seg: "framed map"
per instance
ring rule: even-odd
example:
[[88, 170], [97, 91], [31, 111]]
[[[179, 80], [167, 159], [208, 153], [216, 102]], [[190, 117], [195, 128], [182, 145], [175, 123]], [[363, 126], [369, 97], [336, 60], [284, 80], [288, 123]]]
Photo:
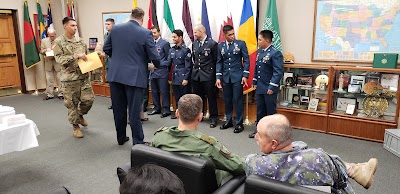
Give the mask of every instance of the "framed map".
[[400, 0], [315, 0], [314, 32], [312, 58], [313, 61], [330, 61], [357, 62], [372, 63], [375, 52], [390, 53], [400, 53]]

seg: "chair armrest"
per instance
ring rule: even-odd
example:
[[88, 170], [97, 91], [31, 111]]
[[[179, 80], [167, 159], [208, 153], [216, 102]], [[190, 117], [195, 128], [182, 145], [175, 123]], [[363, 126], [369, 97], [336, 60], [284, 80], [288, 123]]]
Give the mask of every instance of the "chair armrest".
[[131, 163], [129, 162], [126, 163], [121, 165], [122, 166], [117, 167], [117, 175], [121, 185], [121, 183], [122, 183], [126, 176], [128, 172], [131, 168]]
[[239, 175], [241, 176], [236, 176], [231, 179], [224, 184], [220, 186], [217, 190], [212, 193], [214, 194], [230, 194], [234, 192], [237, 188], [244, 184], [246, 177], [245, 175]]

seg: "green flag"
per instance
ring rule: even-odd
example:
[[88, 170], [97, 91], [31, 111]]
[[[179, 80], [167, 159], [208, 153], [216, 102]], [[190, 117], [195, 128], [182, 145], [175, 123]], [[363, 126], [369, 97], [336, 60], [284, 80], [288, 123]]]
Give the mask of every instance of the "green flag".
[[281, 51], [282, 51], [282, 45], [280, 35], [279, 23], [276, 5], [276, 0], [269, 0], [265, 18], [264, 20], [263, 29], [269, 30], [273, 32], [273, 38], [272, 45], [277, 49]]
[[28, 5], [26, 1], [24, 1], [24, 53], [25, 65], [28, 69], [34, 66], [40, 62], [40, 58], [38, 52], [36, 43], [29, 15], [28, 9]]
[[37, 2], [38, 21], [39, 31], [39, 37], [42, 39], [46, 38], [46, 32], [44, 24], [44, 18], [42, 12], [41, 6], [39, 2]]
[[172, 43], [172, 31], [174, 31], [175, 30], [172, 16], [169, 5], [168, 0], [164, 0], [164, 13], [163, 24], [163, 28], [162, 37], [166, 39], [171, 43]]

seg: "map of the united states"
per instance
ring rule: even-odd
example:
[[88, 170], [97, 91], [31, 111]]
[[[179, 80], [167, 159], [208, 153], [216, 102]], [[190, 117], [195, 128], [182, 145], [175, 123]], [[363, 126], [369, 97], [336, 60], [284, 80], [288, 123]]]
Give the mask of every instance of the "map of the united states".
[[338, 0], [334, 1], [318, 1], [315, 29], [314, 52], [314, 59], [331, 60], [373, 61], [373, 53], [378, 52], [400, 53], [400, 0]]

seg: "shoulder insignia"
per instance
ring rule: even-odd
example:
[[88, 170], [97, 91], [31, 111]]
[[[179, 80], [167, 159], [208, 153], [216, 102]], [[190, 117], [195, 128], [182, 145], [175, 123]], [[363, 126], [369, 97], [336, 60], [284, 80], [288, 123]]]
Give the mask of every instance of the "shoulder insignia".
[[189, 58], [191, 58], [191, 53], [189, 51], [187, 54], [188, 59]]
[[217, 140], [213, 137], [201, 134], [196, 134], [195, 136], [205, 142], [211, 145], [213, 145], [217, 143]]
[[154, 133], [154, 135], [162, 131], [169, 129], [171, 127], [163, 127], [165, 126], [161, 127], [155, 131], [157, 132]]
[[230, 159], [232, 156], [231, 152], [223, 145], [221, 143], [220, 151], [219, 149], [220, 152], [225, 158]]

